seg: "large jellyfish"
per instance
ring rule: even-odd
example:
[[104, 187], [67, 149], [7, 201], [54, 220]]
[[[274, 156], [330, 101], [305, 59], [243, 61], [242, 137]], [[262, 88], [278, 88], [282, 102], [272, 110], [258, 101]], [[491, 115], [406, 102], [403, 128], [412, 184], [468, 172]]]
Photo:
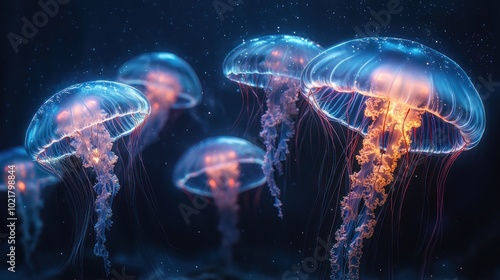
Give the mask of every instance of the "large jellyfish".
[[118, 158], [112, 150], [113, 142], [119, 138], [129, 134], [144, 122], [150, 112], [150, 106], [146, 97], [136, 89], [124, 84], [106, 81], [92, 81], [71, 86], [60, 91], [47, 100], [36, 113], [28, 128], [25, 140], [25, 146], [28, 153], [31, 157], [52, 172], [57, 173], [61, 170], [68, 170], [73, 166], [64, 166], [64, 159], [71, 156], [75, 156], [81, 160], [84, 167], [94, 171], [97, 181], [93, 188], [97, 196], [95, 203], [95, 210], [98, 217], [94, 227], [96, 239], [93, 253], [103, 258], [105, 270], [109, 275], [110, 269], [109, 253], [105, 246], [106, 239], [105, 232], [111, 228], [112, 204], [113, 200], [119, 189], [119, 181], [113, 171]]
[[288, 141], [294, 134], [294, 118], [298, 113], [297, 103], [300, 81], [300, 76], [306, 64], [323, 50], [319, 45], [307, 39], [295, 36], [283, 35], [272, 35], [258, 38], [242, 43], [231, 51], [226, 57], [223, 63], [223, 72], [231, 80], [236, 82], [241, 86], [246, 86], [258, 88], [263, 88], [266, 95], [267, 112], [261, 118], [262, 130], [260, 134], [263, 138], [266, 148], [263, 169], [271, 193], [275, 200], [274, 206], [278, 208], [278, 216], [283, 217], [280, 198], [280, 190], [274, 178], [274, 171], [277, 170], [281, 176], [283, 170], [281, 161], [285, 161], [288, 151]]
[[350, 175], [350, 190], [341, 203], [342, 224], [336, 233], [336, 242], [331, 251], [332, 279], [358, 279], [361, 254], [364, 240], [372, 236], [376, 222], [376, 209], [385, 203], [387, 195], [384, 188], [393, 181], [393, 173], [400, 158], [410, 152], [424, 154], [451, 154], [470, 149], [477, 145], [485, 128], [485, 113], [481, 99], [467, 75], [454, 61], [442, 54], [421, 44], [407, 40], [391, 38], [365, 38], [350, 41], [334, 46], [312, 60], [303, 73], [301, 80], [301, 91], [319, 113], [363, 135], [362, 147], [356, 157], [360, 170]]
[[264, 184], [265, 180], [262, 170], [264, 151], [246, 140], [238, 138], [225, 136], [206, 139], [189, 149], [177, 162], [173, 174], [173, 182], [178, 188], [192, 194], [213, 198], [219, 213], [219, 222], [218, 229], [222, 235], [221, 253], [224, 261], [228, 264], [231, 258], [231, 246], [239, 240], [239, 232], [237, 228], [239, 206], [237, 205], [238, 194]]
[[160, 53], [145, 53], [126, 62], [121, 66], [118, 72], [118, 81], [135, 87], [145, 94], [151, 105], [151, 113], [142, 130], [140, 144], [144, 148], [157, 140], [160, 132], [164, 126], [168, 118], [171, 109], [183, 109], [193, 107], [200, 103], [202, 95], [202, 91], [199, 79], [194, 71], [186, 61], [171, 53], [162, 52]]
[[3, 179], [0, 183], [0, 191], [8, 191], [9, 202], [11, 199], [16, 206], [16, 210], [20, 217], [22, 236], [21, 241], [25, 255], [25, 261], [28, 266], [32, 268], [31, 256], [36, 247], [43, 228], [43, 223], [40, 217], [40, 212], [44, 204], [41, 195], [42, 189], [48, 186], [58, 183], [59, 179], [45, 172], [32, 161], [23, 146], [17, 146], [0, 153], [0, 167], [3, 171]]

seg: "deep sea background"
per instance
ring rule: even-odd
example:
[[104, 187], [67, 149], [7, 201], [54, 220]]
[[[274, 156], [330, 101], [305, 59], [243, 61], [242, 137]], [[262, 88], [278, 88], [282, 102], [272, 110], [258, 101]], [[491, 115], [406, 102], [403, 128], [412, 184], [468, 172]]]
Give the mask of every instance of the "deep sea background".
[[[242, 194], [240, 216], [241, 241], [234, 249], [235, 277], [180, 278], [187, 275], [218, 269], [213, 257], [219, 243], [216, 208], [210, 204], [186, 224], [178, 208], [181, 203], [191, 205], [188, 197], [172, 185], [170, 176], [175, 162], [185, 150], [202, 139], [212, 136], [227, 135], [243, 137], [263, 147], [258, 135], [260, 111], [249, 110], [258, 117], [254, 122], [244, 109], [242, 121], [236, 122], [242, 108], [256, 103], [252, 94], [245, 103], [237, 85], [224, 77], [221, 68], [225, 55], [242, 41], [270, 34], [290, 34], [305, 37], [317, 42], [326, 48], [356, 37], [355, 26], [361, 29], [372, 20], [370, 9], [376, 12], [387, 9], [387, 1], [243, 1], [219, 18], [212, 0], [198, 1], [83, 1], [69, 0], [27, 44], [21, 44], [16, 54], [6, 35], [10, 32], [21, 34], [22, 17], [30, 18], [41, 9], [37, 1], [2, 1], [0, 11], [1, 29], [0, 150], [23, 144], [26, 128], [40, 105], [57, 91], [76, 83], [100, 79], [114, 80], [121, 64], [142, 53], [156, 51], [172, 52], [187, 61], [195, 70], [203, 86], [203, 102], [194, 109], [173, 112], [158, 141], [143, 152], [142, 161], [136, 164], [140, 184], [126, 183], [123, 169], [117, 172], [123, 187], [115, 200], [113, 221], [108, 242], [114, 273], [108, 279], [172, 279], [329, 279], [329, 261], [320, 261], [317, 267], [283, 278], [284, 273], [314, 254], [318, 237], [328, 241], [330, 230], [338, 227], [338, 193], [332, 175], [339, 147], [334, 148], [325, 141], [324, 132], [311, 114], [306, 114], [297, 135], [300, 145], [293, 145], [285, 175], [278, 182], [283, 191], [285, 219], [279, 220], [266, 187]], [[435, 220], [436, 204], [435, 180], [422, 167], [415, 170], [418, 177], [410, 183], [401, 210], [386, 210], [371, 240], [365, 244], [361, 273], [362, 279], [500, 279], [500, 227], [499, 218], [500, 122], [500, 3], [490, 0], [464, 1], [400, 1], [403, 12], [391, 16], [390, 22], [379, 30], [379, 36], [400, 37], [420, 42], [445, 54], [459, 64], [477, 87], [485, 105], [487, 124], [483, 138], [477, 147], [460, 155], [449, 172], [442, 201], [443, 213], [439, 238], [430, 257], [424, 258], [424, 248]], [[19, 270], [15, 274], [6, 271], [6, 241], [0, 243], [0, 279], [106, 279], [100, 259], [92, 255], [93, 233], [90, 227], [81, 264], [63, 268], [71, 242], [72, 224], [82, 221], [72, 219], [74, 206], [68, 198], [76, 185], [59, 184], [44, 190], [45, 207], [43, 211], [44, 231], [34, 257], [36, 274], [24, 274], [21, 249], [17, 265]], [[6, 193], [0, 195], [0, 233], [4, 232], [5, 210]], [[393, 212], [400, 214], [397, 226], [392, 217]], [[331, 153], [333, 158], [322, 159]]]

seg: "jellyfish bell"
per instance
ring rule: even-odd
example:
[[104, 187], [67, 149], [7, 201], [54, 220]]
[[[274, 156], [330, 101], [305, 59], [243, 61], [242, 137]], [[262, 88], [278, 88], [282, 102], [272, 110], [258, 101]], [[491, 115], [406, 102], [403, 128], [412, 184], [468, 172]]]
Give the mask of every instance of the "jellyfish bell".
[[316, 43], [308, 39], [289, 35], [269, 35], [247, 41], [234, 48], [226, 57], [223, 63], [223, 71], [227, 78], [237, 83], [259, 88], [268, 88], [270, 84], [274, 84], [273, 81], [278, 81], [282, 79], [286, 79], [299, 80], [302, 71], [307, 63], [324, 49]]
[[237, 228], [238, 217], [237, 213], [239, 209], [237, 202], [239, 193], [255, 188], [264, 184], [265, 180], [262, 170], [264, 151], [258, 147], [243, 139], [232, 137], [217, 137], [204, 140], [191, 148], [181, 156], [175, 166], [172, 179], [174, 183], [179, 189], [195, 195], [213, 198], [219, 213], [219, 222], [218, 229], [223, 234], [221, 251], [225, 262], [229, 264], [231, 257], [231, 246], [239, 240], [239, 232]]
[[133, 132], [135, 128], [143, 122], [150, 112], [150, 106], [148, 101], [141, 92], [127, 85], [108, 81], [93, 81], [70, 86], [55, 94], [42, 105], [32, 120], [28, 128], [25, 140], [25, 147], [30, 157], [45, 166], [76, 154], [77, 150], [71, 144], [71, 138], [94, 125], [103, 126], [107, 130], [112, 141], [116, 140]]
[[33, 265], [31, 259], [32, 254], [35, 250], [42, 232], [43, 223], [40, 217], [40, 212], [43, 206], [43, 201], [41, 195], [43, 189], [48, 186], [56, 184], [60, 181], [57, 177], [51, 175], [43, 171], [28, 155], [24, 147], [18, 146], [4, 151], [0, 152], [0, 167], [3, 171], [4, 176], [0, 182], [0, 191], [4, 191], [8, 192], [8, 196], [15, 201], [17, 213], [21, 222], [21, 231], [22, 235], [21, 240], [25, 255], [25, 263], [31, 268]]
[[[243, 139], [234, 137], [216, 137], [204, 140], [191, 148], [177, 161], [173, 174], [173, 183], [180, 189], [195, 194], [208, 197], [213, 197], [211, 184], [206, 183], [210, 180], [206, 175], [222, 170], [226, 170], [226, 166], [232, 166], [237, 164], [239, 169], [245, 171], [238, 175], [238, 191], [243, 192], [262, 185], [265, 181], [260, 168], [262, 166], [263, 152], [260, 148]], [[216, 184], [221, 187], [227, 184]]]
[[148, 81], [145, 85], [145, 92], [152, 106], [155, 110], [159, 110], [160, 104], [161, 104], [165, 107], [171, 107], [175, 104], [182, 89], [181, 84], [180, 86], [179, 78], [167, 73], [157, 72], [150, 72], [147, 76]]
[[7, 184], [10, 167], [8, 166], [14, 166], [15, 170], [16, 182], [18, 186], [17, 190], [22, 193], [25, 194], [31, 191], [37, 191], [44, 187], [58, 183], [60, 179], [42, 170], [42, 168], [32, 161], [26, 152], [25, 148], [21, 146], [17, 146], [0, 153], [0, 165], [4, 173], [3, 181], [0, 184], [0, 190], [6, 190], [8, 185]]
[[175, 102], [171, 104], [172, 109], [190, 108], [195, 106], [200, 103], [202, 95], [201, 85], [196, 74], [190, 65], [185, 61], [174, 54], [163, 52], [146, 53], [132, 59], [124, 63], [118, 71], [118, 80], [123, 83], [136, 87], [143, 87], [147, 90], [142, 90], [149, 98], [147, 89], [151, 89], [156, 93], [161, 93], [161, 89], [174, 92], [175, 98]]
[[190, 65], [185, 61], [174, 54], [163, 52], [156, 52], [154, 53], [145, 53], [126, 62], [119, 68], [118, 75], [118, 81], [135, 87], [145, 94], [151, 104], [151, 114], [142, 131], [141, 142], [144, 148], [145, 147], [157, 140], [159, 132], [165, 124], [168, 118], [171, 109], [185, 109], [195, 107], [201, 102], [202, 94], [201, 84], [196, 74]]
[[[74, 167], [66, 163], [65, 159], [74, 156], [82, 161], [83, 167], [94, 171], [97, 179], [94, 189], [97, 195], [95, 202], [97, 221], [94, 227], [96, 238], [94, 253], [103, 258], [106, 271], [109, 275], [110, 269], [109, 254], [105, 246], [106, 237], [104, 232], [111, 227], [112, 205], [113, 199], [120, 187], [118, 179], [114, 173], [114, 166], [118, 159], [112, 150], [114, 141], [132, 133], [136, 128], [141, 126], [150, 113], [150, 106], [146, 97], [140, 92], [134, 88], [124, 84], [107, 81], [92, 81], [71, 86], [55, 94], [42, 105], [33, 118], [27, 130], [25, 141], [25, 148], [29, 155], [49, 171], [62, 177], [62, 173], [67, 171], [71, 172]], [[81, 240], [76, 240], [78, 247], [82, 244]]]
[[293, 136], [295, 132], [294, 127], [295, 123], [294, 118], [298, 113], [297, 103], [301, 72], [310, 60], [321, 52], [323, 48], [314, 42], [304, 38], [288, 35], [269, 35], [250, 40], [241, 44], [232, 50], [225, 58], [223, 64], [224, 75], [229, 79], [237, 83], [242, 87], [257, 88], [262, 88], [266, 95], [267, 112], [261, 117], [262, 130], [260, 135], [264, 140], [266, 148], [265, 162], [263, 168], [270, 191], [275, 200], [274, 206], [278, 208], [278, 217], [283, 217], [281, 207], [280, 190], [275, 181], [274, 176], [275, 170], [282, 174], [283, 170], [281, 162], [285, 160], [288, 153], [288, 142]]
[[[430, 133], [428, 127], [434, 123], [450, 137], [449, 145], [445, 145], [438, 139], [420, 136], [418, 141], [412, 141], [411, 151], [432, 154], [445, 154], [471, 148], [477, 145], [485, 128], [484, 106], [472, 83], [465, 73], [454, 61], [440, 53], [419, 43], [403, 39], [387, 38], [365, 38], [354, 40], [335, 46], [313, 60], [302, 77], [301, 92], [317, 110], [324, 112], [328, 118], [342, 123], [366, 136], [368, 125], [359, 120], [365, 116], [352, 114], [348, 105], [357, 102], [363, 102], [370, 97], [379, 97], [388, 101], [401, 103], [409, 108], [423, 111], [423, 121], [426, 125], [413, 134]], [[336, 93], [324, 94], [327, 89], [334, 89]]]
[[[333, 47], [314, 58], [305, 68], [301, 80], [301, 91], [304, 96], [320, 114], [331, 120], [339, 122], [364, 136], [363, 146], [356, 157], [361, 170], [350, 175], [350, 191], [341, 203], [343, 223], [336, 233], [337, 242], [332, 249], [333, 278], [359, 278], [359, 267], [363, 239], [371, 238], [376, 221], [375, 210], [384, 204], [387, 197], [384, 188], [394, 180], [393, 174], [399, 159], [408, 153], [445, 155], [465, 151], [477, 145], [485, 129], [485, 114], [482, 102], [472, 83], [460, 66], [444, 55], [424, 45], [408, 40], [392, 38], [364, 38], [346, 42]], [[447, 137], [437, 137], [439, 133]]]

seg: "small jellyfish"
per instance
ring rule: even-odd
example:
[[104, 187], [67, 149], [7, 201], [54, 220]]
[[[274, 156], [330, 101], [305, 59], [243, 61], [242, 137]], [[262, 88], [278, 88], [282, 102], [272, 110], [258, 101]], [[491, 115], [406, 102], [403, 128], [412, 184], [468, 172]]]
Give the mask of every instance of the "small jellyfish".
[[180, 109], [191, 108], [200, 103], [202, 95], [202, 91], [199, 79], [194, 71], [188, 63], [172, 53], [146, 53], [132, 59], [124, 63], [120, 68], [118, 72], [118, 81], [135, 87], [145, 94], [151, 105], [151, 113], [142, 130], [140, 143], [144, 148], [157, 140], [160, 132], [167, 121], [171, 109]]
[[218, 229], [222, 235], [222, 242], [221, 251], [224, 261], [228, 264], [231, 258], [231, 246], [239, 240], [239, 232], [237, 228], [239, 206], [237, 205], [238, 194], [264, 184], [265, 180], [262, 170], [264, 151], [246, 140], [233, 137], [217, 137], [204, 140], [184, 153], [176, 164], [173, 174], [173, 182], [178, 188], [192, 194], [213, 198], [219, 213], [219, 222]]
[[52, 173], [59, 174], [66, 169], [69, 173], [74, 166], [63, 160], [73, 155], [81, 160], [84, 168], [92, 170], [95, 174], [97, 181], [93, 188], [97, 196], [95, 203], [95, 210], [98, 217], [94, 227], [96, 240], [93, 253], [103, 258], [105, 270], [109, 275], [110, 269], [109, 253], [105, 246], [106, 239], [105, 232], [111, 228], [112, 204], [113, 200], [119, 189], [119, 182], [114, 172], [114, 166], [118, 159], [112, 149], [115, 140], [129, 134], [144, 122], [150, 112], [150, 106], [146, 97], [136, 89], [124, 84], [106, 81], [93, 81], [70, 86], [55, 94], [42, 105], [33, 118], [26, 133], [25, 144], [26, 150], [31, 157]]
[[338, 122], [359, 133], [364, 137], [361, 149], [356, 157], [360, 170], [350, 174], [350, 190], [341, 203], [342, 224], [336, 233], [336, 242], [331, 251], [332, 279], [359, 279], [360, 259], [362, 255], [363, 240], [372, 237], [376, 220], [376, 209], [385, 203], [387, 196], [384, 188], [394, 181], [393, 174], [400, 158], [407, 153], [428, 154], [458, 154], [477, 145], [485, 129], [485, 113], [481, 99], [470, 80], [460, 66], [443, 54], [416, 42], [393, 38], [364, 38], [350, 41], [334, 46], [312, 60], [304, 70], [301, 80], [301, 92], [321, 115]]
[[231, 80], [236, 82], [241, 86], [257, 88], [263, 88], [266, 95], [267, 112], [261, 118], [262, 131], [259, 136], [263, 137], [266, 148], [263, 169], [271, 193], [275, 200], [274, 206], [278, 209], [278, 217], [283, 218], [280, 197], [280, 190], [274, 178], [274, 171], [277, 170], [281, 176], [283, 169], [281, 161], [285, 160], [288, 153], [288, 141], [294, 136], [294, 119], [298, 113], [298, 109], [296, 105], [300, 88], [300, 76], [306, 64], [324, 49], [310, 40], [299, 37], [286, 35], [272, 35], [258, 38], [242, 43], [231, 51], [226, 57], [223, 63], [223, 72]]
[[36, 247], [43, 228], [43, 223], [40, 217], [40, 212], [44, 204], [41, 195], [42, 189], [48, 186], [58, 183], [59, 179], [45, 172], [32, 161], [23, 146], [19, 146], [7, 150], [0, 153], [0, 166], [3, 171], [3, 179], [0, 183], [0, 191], [8, 191], [8, 200], [16, 205], [16, 212], [19, 216], [22, 234], [21, 241], [25, 255], [25, 261], [29, 267], [32, 267], [31, 257]]

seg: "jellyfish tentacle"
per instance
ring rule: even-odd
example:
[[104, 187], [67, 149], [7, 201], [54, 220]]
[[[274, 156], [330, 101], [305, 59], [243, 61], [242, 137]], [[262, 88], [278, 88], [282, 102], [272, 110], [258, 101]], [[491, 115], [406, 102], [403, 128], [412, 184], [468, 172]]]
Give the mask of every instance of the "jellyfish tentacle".
[[275, 164], [276, 161], [275, 156], [276, 147], [275, 149], [275, 141], [278, 135], [276, 129], [275, 125], [275, 121], [269, 112], [269, 106], [268, 111], [263, 115], [261, 120], [262, 126], [262, 130], [260, 136], [264, 138], [264, 143], [266, 147], [266, 152], [264, 158], [264, 162], [262, 168], [264, 174], [271, 194], [274, 197], [275, 201], [273, 205], [278, 209], [278, 216], [281, 217], [283, 216], [281, 208], [282, 204], [280, 200], [280, 190], [274, 178]]
[[17, 198], [19, 207], [17, 209], [19, 216], [22, 221], [21, 225], [22, 235], [21, 242], [23, 246], [25, 254], [25, 262], [31, 270], [33, 266], [31, 259], [31, 253], [33, 252], [32, 247], [32, 243], [34, 240], [32, 229], [32, 226], [34, 226], [34, 221], [28, 212], [29, 212], [29, 207], [32, 207], [25, 200], [24, 194], [17, 195]]
[[232, 202], [225, 205], [218, 205], [220, 211], [220, 221], [218, 226], [218, 230], [223, 233], [222, 244], [223, 247], [229, 247], [235, 243], [239, 240], [239, 232], [236, 227], [238, 220], [237, 211], [238, 213], [239, 208], [237, 204], [237, 192], [230, 191], [226, 193], [230, 195], [224, 195], [224, 198], [221, 198]]
[[[359, 242], [359, 238], [354, 237], [357, 229], [357, 224], [359, 220], [365, 218], [361, 215], [360, 217], [359, 211], [362, 206], [362, 200], [367, 197], [366, 192], [369, 192], [368, 187], [363, 184], [373, 172], [368, 168], [374, 161], [378, 155], [378, 148], [380, 141], [380, 130], [374, 127], [381, 126], [382, 118], [378, 118], [372, 125], [369, 133], [363, 141], [363, 147], [357, 157], [359, 162], [363, 161], [368, 164], [361, 164], [361, 170], [350, 175], [351, 187], [350, 192], [344, 197], [341, 203], [342, 211], [342, 216], [343, 222], [340, 228], [336, 233], [336, 238], [337, 242], [332, 248], [331, 252], [332, 256], [331, 261], [333, 274], [331, 279], [347, 279], [356, 278], [356, 272], [357, 268], [355, 258], [362, 248], [362, 244], [352, 245], [356, 242]], [[348, 271], [346, 276], [344, 273], [346, 258], [348, 261]], [[359, 156], [364, 154], [364, 157]]]
[[34, 252], [41, 234], [43, 226], [43, 223], [40, 217], [40, 211], [43, 206], [43, 202], [40, 198], [40, 187], [35, 183], [30, 183], [26, 182], [27, 185], [25, 193], [20, 196], [23, 200], [21, 204], [25, 210], [20, 214], [24, 215], [23, 224], [23, 231], [28, 234], [23, 242], [26, 247], [25, 251], [28, 265], [32, 268], [31, 259], [31, 254]]
[[41, 208], [42, 210], [44, 204], [41, 198], [40, 189], [40, 185], [36, 185], [28, 191], [30, 191], [29, 195], [30, 199], [27, 207], [29, 211], [30, 220], [32, 221], [33, 231], [33, 235], [30, 246], [30, 253], [34, 252], [41, 234], [43, 228], [43, 224], [42, 220], [40, 216]]
[[113, 141], [109, 133], [103, 124], [98, 124], [94, 126], [83, 130], [72, 139], [71, 145], [76, 148], [76, 156], [82, 159], [83, 167], [93, 169], [97, 176], [97, 183], [93, 186], [97, 196], [95, 203], [97, 218], [94, 228], [96, 239], [96, 243], [94, 247], [94, 254], [103, 258], [106, 273], [109, 275], [111, 266], [109, 259], [109, 253], [105, 246], [106, 240], [106, 230], [110, 229], [112, 225], [111, 216], [112, 218], [112, 205], [114, 197], [120, 188], [118, 178], [113, 174], [114, 166], [118, 158], [111, 150], [113, 145]]
[[363, 189], [359, 186], [353, 186], [350, 192], [345, 196], [341, 202], [341, 206], [343, 223], [336, 233], [336, 242], [330, 251], [331, 259], [332, 274], [331, 279], [341, 279], [345, 278], [348, 279], [348, 277], [343, 277], [345, 265], [345, 261], [348, 257], [348, 241], [352, 239], [357, 218], [358, 218], [358, 210], [362, 197], [361, 193]]
[[[266, 153], [264, 159], [263, 171], [271, 193], [275, 200], [274, 206], [278, 209], [278, 217], [283, 218], [282, 208], [281, 210], [282, 203], [280, 199], [281, 192], [274, 178], [274, 171], [278, 171], [279, 175], [283, 175], [283, 169], [281, 161], [285, 160], [288, 153], [289, 153], [288, 142], [293, 136], [295, 132], [294, 128], [295, 124], [293, 118], [298, 112], [296, 105], [297, 95], [296, 86], [294, 82], [276, 78], [278, 79], [272, 82], [266, 90], [267, 100], [267, 110], [261, 119], [262, 129], [260, 136], [264, 138], [264, 143], [266, 147]], [[281, 132], [278, 134], [278, 127]]]
[[43, 201], [40, 196], [42, 186], [48, 185], [55, 182], [53, 177], [42, 173], [31, 159], [24, 149], [20, 147], [15, 147], [6, 151], [0, 152], [0, 164], [5, 173], [3, 180], [0, 184], [0, 189], [8, 190], [7, 186], [7, 182], [12, 175], [10, 171], [14, 169], [11, 167], [15, 165], [16, 177], [15, 189], [14, 189], [16, 201], [16, 208], [20, 223], [19, 228], [21, 232], [20, 239], [21, 246], [24, 253], [24, 263], [31, 272], [35, 268], [33, 264], [32, 257], [38, 243], [43, 227], [43, 223], [40, 217], [40, 212], [43, 205]]
[[295, 123], [294, 118], [298, 113], [298, 109], [296, 105], [296, 101], [298, 100], [298, 92], [294, 83], [290, 81], [287, 85], [287, 89], [283, 91], [279, 107], [282, 111], [281, 116], [282, 116], [280, 129], [281, 131], [278, 146], [276, 150], [276, 157], [280, 166], [280, 175], [282, 175], [281, 161], [286, 160], [286, 157], [289, 152], [288, 145], [288, 141], [294, 136], [295, 132]]
[[[376, 223], [376, 217], [375, 210], [386, 202], [387, 195], [384, 188], [393, 181], [393, 173], [401, 156], [406, 153], [411, 142], [410, 138], [412, 129], [421, 126], [421, 112], [410, 109], [403, 105], [373, 98], [366, 100], [365, 117], [371, 117], [373, 121], [363, 142], [363, 146], [359, 153], [356, 157], [361, 168], [359, 172], [355, 172], [350, 176], [351, 186], [351, 191], [344, 199], [342, 203], [342, 212], [343, 224], [336, 234], [337, 243], [332, 249], [332, 279], [358, 279], [360, 260], [362, 254], [363, 240], [370, 238], [373, 234]], [[344, 275], [345, 263], [344, 257], [347, 257], [347, 274]]]
[[217, 168], [213, 169], [207, 168], [206, 173], [208, 181], [207, 182], [211, 189], [219, 214], [219, 220], [218, 229], [222, 235], [222, 239], [221, 254], [226, 264], [231, 263], [231, 247], [239, 240], [240, 234], [238, 228], [237, 229], [239, 207], [237, 203], [239, 189], [241, 185], [238, 179], [240, 176], [240, 169], [239, 164], [236, 160], [236, 153], [231, 151], [226, 154], [220, 155], [214, 160], [226, 162], [224, 168]]
[[222, 235], [222, 240], [221, 251], [222, 257], [226, 264], [229, 264], [231, 261], [231, 249], [232, 245], [239, 241], [240, 235], [239, 231], [237, 227], [238, 221], [238, 215], [239, 207], [237, 203], [237, 195], [238, 191], [235, 189], [229, 189], [227, 190], [223, 190], [215, 191], [214, 194], [215, 201], [218, 209], [219, 215], [219, 223], [217, 228]]
[[141, 132], [140, 141], [141, 149], [136, 151], [138, 153], [146, 147], [153, 143], [157, 141], [161, 130], [162, 130], [168, 120], [169, 110], [165, 108], [157, 108], [153, 105], [150, 116], [146, 119], [142, 128]]

